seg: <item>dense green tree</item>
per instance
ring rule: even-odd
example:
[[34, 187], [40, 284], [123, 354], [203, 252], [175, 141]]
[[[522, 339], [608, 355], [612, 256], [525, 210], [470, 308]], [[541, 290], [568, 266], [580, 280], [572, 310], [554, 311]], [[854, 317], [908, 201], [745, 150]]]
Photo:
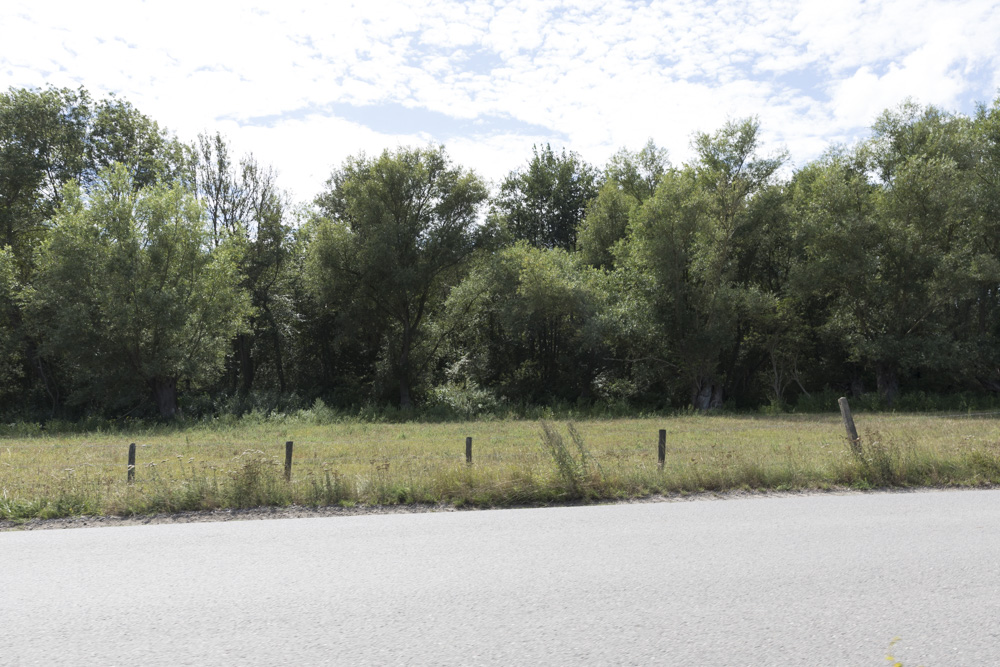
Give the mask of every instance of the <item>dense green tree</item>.
[[663, 176], [656, 192], [632, 215], [628, 244], [621, 249], [622, 270], [632, 276], [624, 280], [641, 291], [642, 298], [635, 303], [635, 318], [657, 334], [631, 354], [657, 360], [673, 374], [679, 384], [688, 388], [691, 404], [702, 410], [722, 405], [726, 387], [752, 382], [764, 360], [748, 361], [746, 343], [758, 319], [775, 306], [785, 269], [775, 263], [785, 260], [783, 193], [772, 181], [784, 156], [764, 157], [758, 154], [758, 122], [754, 119], [728, 123], [715, 134], [697, 134], [694, 142], [699, 158], [695, 164]]
[[[113, 163], [126, 164], [132, 175], [134, 187], [139, 188], [161, 178], [171, 180], [184, 177], [188, 170], [189, 156], [183, 146], [127, 102], [113, 98], [94, 102], [86, 91], [48, 88], [39, 90], [11, 89], [0, 96], [0, 247], [9, 246], [16, 276], [20, 285], [30, 286], [33, 279], [34, 250], [41, 242], [61, 202], [63, 187], [72, 180], [79, 183], [86, 190], [97, 181], [100, 169]], [[63, 392], [58, 385], [61, 372], [39, 353], [39, 342], [23, 328], [24, 316], [19, 306], [8, 312], [8, 322], [20, 347], [16, 357], [22, 365], [17, 381], [22, 395], [28, 397], [42, 393], [48, 395], [55, 411]]]
[[580, 227], [577, 243], [583, 261], [597, 268], [610, 269], [614, 263], [613, 246], [627, 236], [630, 219], [639, 202], [612, 181], [606, 181], [588, 205], [585, 217]]
[[512, 172], [502, 182], [499, 194], [494, 203], [494, 208], [513, 240], [524, 240], [535, 247], [574, 250], [578, 228], [583, 218], [587, 204], [597, 193], [597, 172], [576, 153], [563, 151], [559, 156], [547, 145], [541, 149], [533, 147], [533, 155], [526, 168]]
[[28, 276], [32, 249], [43, 235], [45, 222], [53, 215], [59, 203], [62, 186], [71, 179], [79, 179], [86, 171], [88, 146], [93, 104], [86, 92], [50, 88], [43, 90], [12, 89], [0, 95], [0, 247], [9, 246], [18, 273], [22, 279]]
[[290, 308], [290, 279], [291, 228], [286, 219], [287, 199], [278, 189], [274, 170], [260, 165], [252, 155], [245, 156], [236, 164], [233, 160], [228, 142], [218, 133], [213, 136], [200, 135], [197, 147], [196, 178], [199, 196], [206, 210], [213, 247], [228, 240], [242, 246], [240, 269], [242, 287], [250, 294], [253, 308], [248, 331], [239, 334], [234, 341], [229, 366], [230, 387], [249, 392], [261, 370], [267, 371], [273, 386], [283, 393], [287, 388], [284, 357], [289, 332], [287, 324], [295, 317]]
[[21, 362], [22, 347], [19, 340], [18, 331], [14, 326], [14, 320], [18, 313], [15, 299], [18, 292], [15, 276], [13, 253], [7, 248], [0, 247], [0, 402], [4, 399], [9, 390], [13, 388], [13, 381], [22, 373]]
[[388, 150], [376, 159], [363, 156], [348, 159], [327, 183], [327, 190], [315, 200], [321, 219], [317, 221], [309, 250], [307, 270], [316, 296], [332, 310], [349, 313], [357, 331], [380, 332], [385, 343], [379, 359], [397, 385], [400, 407], [410, 408], [416, 375], [427, 366], [441, 338], [431, 335], [429, 323], [462, 272], [477, 243], [476, 215], [487, 194], [483, 181], [473, 173], [452, 165], [442, 148]]
[[973, 123], [975, 154], [971, 191], [975, 199], [975, 214], [965, 228], [965, 241], [970, 248], [968, 262], [970, 287], [975, 297], [967, 302], [967, 311], [962, 313], [956, 329], [969, 348], [969, 373], [982, 387], [1000, 394], [1000, 97], [990, 105], [980, 105]]
[[586, 212], [579, 229], [577, 244], [585, 262], [599, 268], [611, 268], [613, 262], [612, 247], [627, 236], [628, 222], [633, 210], [651, 197], [670, 168], [667, 152], [659, 148], [651, 140], [637, 153], [623, 148], [610, 159], [604, 171], [604, 182], [586, 208]]
[[651, 138], [643, 148], [636, 152], [625, 149], [621, 149], [610, 158], [604, 170], [605, 181], [613, 182], [624, 192], [640, 203], [653, 196], [661, 180], [671, 168], [666, 149], [658, 147]]
[[448, 320], [458, 335], [462, 374], [480, 386], [493, 388], [508, 400], [531, 402], [593, 397], [593, 384], [602, 364], [600, 352], [603, 342], [601, 313], [607, 301], [598, 274], [563, 249], [537, 249], [521, 241], [481, 260], [463, 282], [453, 290], [448, 302]]
[[176, 415], [178, 385], [202, 386], [214, 380], [220, 370], [230, 340], [243, 326], [249, 310], [248, 296], [238, 287], [238, 248], [228, 242], [210, 250], [201, 207], [194, 196], [179, 184], [160, 183], [137, 189], [128, 166], [115, 164], [101, 172], [86, 198], [74, 182], [66, 186], [51, 230], [38, 252], [36, 280], [28, 291], [30, 320], [44, 354], [58, 359], [74, 380], [73, 401], [126, 408], [151, 395], [163, 419]]
[[154, 120], [143, 114], [127, 101], [112, 96], [94, 103], [87, 141], [87, 162], [84, 183], [85, 187], [93, 179], [99, 178], [102, 171], [114, 164], [124, 165], [129, 172], [134, 189], [142, 188], [161, 180], [170, 182], [179, 181], [191, 186], [194, 157], [191, 149], [173, 137]]
[[975, 281], [970, 272], [975, 243], [968, 235], [973, 216], [970, 183], [973, 150], [968, 120], [909, 103], [883, 114], [874, 125], [874, 137], [850, 153], [834, 153], [801, 171], [798, 218], [806, 254], [796, 281], [800, 294], [810, 290], [822, 296], [811, 300], [826, 311], [821, 327], [828, 337], [845, 346], [850, 360], [874, 375], [879, 393], [890, 406], [900, 393], [901, 375], [932, 371], [959, 377], [969, 351], [954, 328], [975, 295], [970, 289]]

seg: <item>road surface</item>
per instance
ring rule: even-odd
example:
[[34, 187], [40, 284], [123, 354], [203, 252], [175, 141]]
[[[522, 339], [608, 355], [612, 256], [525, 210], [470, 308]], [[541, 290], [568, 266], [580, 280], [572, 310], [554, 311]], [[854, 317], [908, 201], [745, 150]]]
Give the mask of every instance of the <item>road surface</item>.
[[1000, 490], [752, 497], [748, 498], [580, 507], [208, 523], [0, 533], [0, 665], [412, 664], [883, 665], [892, 639], [900, 637], [892, 653], [908, 666], [1000, 664]]

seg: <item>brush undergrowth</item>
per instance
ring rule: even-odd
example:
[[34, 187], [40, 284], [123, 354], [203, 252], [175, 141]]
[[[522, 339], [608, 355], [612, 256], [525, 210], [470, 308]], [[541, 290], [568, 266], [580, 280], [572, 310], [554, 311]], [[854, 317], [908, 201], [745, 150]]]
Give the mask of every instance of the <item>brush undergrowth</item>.
[[[228, 508], [298, 505], [315, 506], [432, 503], [479, 506], [505, 506], [613, 499], [710, 491], [819, 489], [965, 485], [978, 486], [1000, 483], [1000, 421], [896, 415], [871, 418], [857, 449], [850, 448], [836, 416], [689, 416], [652, 419], [606, 419], [563, 424], [514, 420], [427, 424], [353, 422], [294, 424], [248, 421], [183, 429], [52, 435], [38, 432], [0, 437], [0, 519], [17, 520], [85, 515], [128, 515]], [[139, 442], [135, 484], [126, 483], [126, 454], [129, 440]], [[657, 429], [668, 428], [667, 458], [661, 470], [656, 461]], [[284, 480], [283, 441], [295, 440], [292, 480]], [[473, 464], [464, 463], [465, 436], [474, 436]]]

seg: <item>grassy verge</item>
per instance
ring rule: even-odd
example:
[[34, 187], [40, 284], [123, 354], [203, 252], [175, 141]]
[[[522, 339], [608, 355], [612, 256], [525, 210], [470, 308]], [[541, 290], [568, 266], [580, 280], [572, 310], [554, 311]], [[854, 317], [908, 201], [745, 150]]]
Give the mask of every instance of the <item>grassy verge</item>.
[[[50, 518], [88, 514], [127, 515], [234, 507], [300, 505], [443, 503], [492, 506], [640, 497], [656, 494], [735, 490], [775, 490], [1000, 484], [1000, 421], [921, 415], [857, 416], [863, 448], [857, 455], [847, 445], [838, 415], [789, 415], [768, 417], [726, 416], [582, 421], [574, 424], [511, 420], [437, 424], [348, 422], [320, 425], [306, 421], [263, 422], [126, 432], [55, 435], [34, 434], [0, 437], [0, 519]], [[128, 442], [138, 443], [135, 484], [125, 483]], [[284, 441], [295, 441], [291, 483], [283, 477]], [[662, 470], [657, 464], [657, 431], [667, 430], [667, 454]], [[473, 437], [473, 464], [465, 464], [465, 437]]]

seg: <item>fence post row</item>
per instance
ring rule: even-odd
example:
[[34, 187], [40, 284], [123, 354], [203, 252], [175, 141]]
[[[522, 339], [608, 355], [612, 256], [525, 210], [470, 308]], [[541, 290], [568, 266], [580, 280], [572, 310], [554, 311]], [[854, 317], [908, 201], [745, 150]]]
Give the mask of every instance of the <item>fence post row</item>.
[[127, 482], [130, 484], [134, 483], [135, 473], [136, 447], [136, 443], [131, 443], [129, 446], [128, 455], [127, 478]]

